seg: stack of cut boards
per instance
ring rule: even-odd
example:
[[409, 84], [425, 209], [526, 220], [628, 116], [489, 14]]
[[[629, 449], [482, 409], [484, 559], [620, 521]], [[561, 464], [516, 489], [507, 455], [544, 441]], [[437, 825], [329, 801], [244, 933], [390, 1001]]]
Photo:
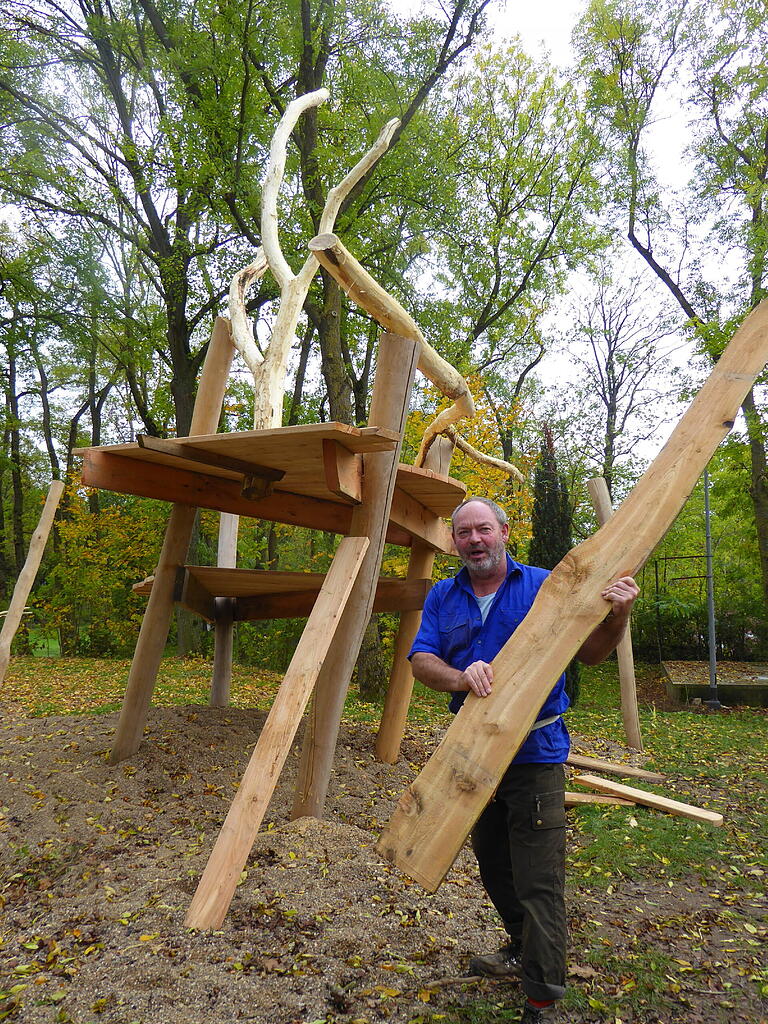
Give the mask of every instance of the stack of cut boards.
[[[575, 775], [572, 781], [596, 792], [565, 792], [565, 807], [596, 803], [626, 805], [638, 804], [717, 827], [723, 825], [723, 818], [721, 814], [675, 800], [644, 790], [618, 783], [589, 774]], [[656, 783], [665, 781], [663, 775], [629, 765], [615, 763], [574, 753], [570, 753], [566, 762], [569, 766], [628, 777]]]

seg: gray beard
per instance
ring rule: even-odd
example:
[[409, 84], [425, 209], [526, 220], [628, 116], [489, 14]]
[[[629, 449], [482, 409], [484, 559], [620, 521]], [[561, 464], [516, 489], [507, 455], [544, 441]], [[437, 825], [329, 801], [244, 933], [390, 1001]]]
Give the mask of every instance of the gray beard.
[[490, 550], [485, 558], [479, 561], [471, 561], [462, 559], [463, 564], [467, 568], [470, 575], [479, 578], [486, 578], [493, 575], [497, 567], [505, 556], [505, 545], [501, 541], [495, 548]]

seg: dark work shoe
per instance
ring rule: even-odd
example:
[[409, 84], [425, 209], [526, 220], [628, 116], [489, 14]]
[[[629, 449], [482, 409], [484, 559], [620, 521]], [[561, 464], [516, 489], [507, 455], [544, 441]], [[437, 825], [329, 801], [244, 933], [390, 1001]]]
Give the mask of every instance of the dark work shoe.
[[516, 945], [508, 943], [496, 952], [490, 954], [474, 956], [469, 961], [469, 974], [500, 978], [519, 978], [522, 974], [522, 970], [519, 957], [519, 949]]
[[539, 1008], [526, 1001], [521, 1020], [521, 1024], [555, 1024], [558, 1018], [557, 1008], [557, 1004], [553, 1003], [548, 1006]]

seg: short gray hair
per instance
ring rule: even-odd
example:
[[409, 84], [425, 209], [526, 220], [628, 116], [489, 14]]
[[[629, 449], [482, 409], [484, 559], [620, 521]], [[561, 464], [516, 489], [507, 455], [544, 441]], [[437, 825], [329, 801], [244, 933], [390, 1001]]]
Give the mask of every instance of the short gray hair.
[[451, 520], [452, 530], [455, 530], [455, 516], [467, 505], [474, 502], [478, 502], [487, 506], [493, 513], [500, 527], [508, 524], [508, 517], [506, 512], [496, 503], [490, 499], [483, 497], [472, 497], [464, 501], [455, 508], [451, 514]]

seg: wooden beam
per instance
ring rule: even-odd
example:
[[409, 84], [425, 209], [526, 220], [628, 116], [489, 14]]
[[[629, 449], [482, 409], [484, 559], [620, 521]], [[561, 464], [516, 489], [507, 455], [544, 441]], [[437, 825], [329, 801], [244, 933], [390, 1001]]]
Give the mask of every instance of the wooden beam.
[[50, 485], [46, 500], [37, 526], [31, 537], [26, 559], [21, 571], [16, 581], [10, 604], [5, 615], [0, 633], [0, 685], [3, 681], [10, 661], [12, 642], [23, 616], [27, 599], [34, 583], [41, 562], [59, 503], [64, 490], [64, 482], [55, 479]]
[[363, 464], [361, 455], [353, 452], [331, 439], [324, 439], [322, 443], [322, 455], [326, 484], [330, 492], [358, 504], [361, 500]]
[[185, 922], [188, 927], [217, 928], [223, 921], [242, 871], [286, 760], [307, 703], [329, 649], [343, 627], [343, 614], [370, 544], [366, 537], [344, 538], [339, 546], [317, 602], [303, 633], [260, 735], [190, 906]]
[[[236, 598], [235, 613], [235, 621], [245, 621], [303, 617], [309, 615], [319, 592], [319, 589]], [[376, 591], [372, 611], [390, 613], [402, 610], [422, 608], [431, 584], [431, 580], [392, 580], [380, 579]]]
[[[238, 482], [224, 477], [210, 475], [139, 460], [97, 449], [86, 449], [83, 454], [82, 482], [87, 486], [221, 511], [253, 518], [322, 530], [329, 533], [349, 534], [353, 505], [280, 491], [260, 500], [248, 500], [243, 496]], [[391, 521], [387, 529], [386, 542], [406, 547], [412, 544], [411, 533]]]
[[642, 779], [651, 782], [664, 782], [665, 775], [628, 765], [611, 762], [601, 759], [578, 754], [571, 752], [568, 757], [566, 763], [578, 768], [606, 772], [624, 777], [630, 777]]
[[[643, 751], [643, 745], [638, 712], [635, 671], [630, 627], [628, 623], [624, 634], [619, 642], [616, 650], [619, 678], [622, 719], [628, 744], [639, 751]], [[607, 483], [601, 476], [587, 481], [587, 485], [600, 527], [613, 515]]]
[[[383, 762], [394, 764], [398, 758], [405, 729], [414, 680], [407, 656], [417, 633], [421, 620], [421, 605], [418, 611], [402, 611], [394, 646], [392, 666], [375, 748], [377, 758]], [[425, 470], [447, 475], [454, 448], [453, 442], [447, 437], [437, 436], [426, 455]], [[435, 550], [417, 539], [412, 545], [407, 578], [432, 577]]]
[[[116, 763], [135, 753], [140, 745], [159, 666], [166, 645], [172, 612], [177, 567], [186, 561], [196, 512], [196, 507], [176, 503], [171, 511], [163, 545], [155, 572], [152, 590], [144, 616], [127, 683], [125, 695], [111, 754], [111, 762]], [[234, 350], [231, 340], [229, 322], [221, 317], [216, 319], [193, 410], [192, 430], [202, 433], [215, 429], [218, 422]]]
[[575, 777], [575, 782], [584, 786], [649, 807], [716, 827], [722, 826], [724, 818], [721, 814], [671, 799], [643, 790], [634, 788], [609, 780], [602, 779], [591, 775], [584, 775]]
[[136, 437], [139, 447], [145, 450], [155, 451], [175, 458], [188, 460], [204, 466], [231, 470], [243, 475], [242, 493], [244, 497], [253, 500], [267, 496], [273, 492], [275, 482], [281, 480], [285, 475], [285, 470], [262, 466], [257, 463], [229, 457], [224, 454], [213, 454], [177, 440], [160, 438], [140, 434]]
[[[371, 542], [366, 559], [355, 586], [353, 597], [345, 613], [342, 637], [332, 648], [319, 675], [312, 710], [306, 728], [292, 816], [322, 816], [344, 702], [365, 629], [370, 618], [397, 472], [400, 445], [391, 453], [364, 455], [363, 502], [353, 507], [350, 531], [353, 535], [368, 536]], [[402, 436], [409, 405], [418, 347], [414, 340], [385, 334], [379, 342], [378, 358], [370, 409], [370, 425], [387, 427]]]
[[493, 662], [494, 682], [492, 695], [481, 699], [470, 694], [424, 770], [404, 794], [377, 847], [384, 856], [432, 891], [439, 885], [539, 713], [555, 681], [592, 630], [603, 620], [608, 606], [599, 594], [613, 579], [636, 574], [674, 520], [718, 444], [733, 426], [742, 400], [768, 360], [768, 302], [764, 301], [748, 316], [712, 370], [710, 376], [656, 459], [616, 513], [596, 534], [571, 551], [543, 583], [531, 610]]
[[593, 804], [603, 804], [627, 806], [633, 806], [633, 801], [609, 795], [565, 791], [565, 808]]
[[213, 595], [199, 583], [199, 581], [184, 568], [180, 566], [177, 591], [174, 596], [176, 603], [188, 611], [202, 618], [212, 624], [216, 621], [215, 600]]
[[265, 520], [318, 529], [334, 533], [347, 533], [351, 519], [351, 506], [339, 503], [280, 491], [262, 499], [250, 500], [242, 496], [240, 484], [235, 480], [138, 460], [92, 449], [85, 451], [83, 465], [83, 483], [89, 486], [221, 511]]
[[390, 515], [391, 522], [408, 532], [413, 538], [422, 542], [437, 552], [456, 555], [456, 552], [449, 527], [422, 504], [396, 486], [393, 496]]

